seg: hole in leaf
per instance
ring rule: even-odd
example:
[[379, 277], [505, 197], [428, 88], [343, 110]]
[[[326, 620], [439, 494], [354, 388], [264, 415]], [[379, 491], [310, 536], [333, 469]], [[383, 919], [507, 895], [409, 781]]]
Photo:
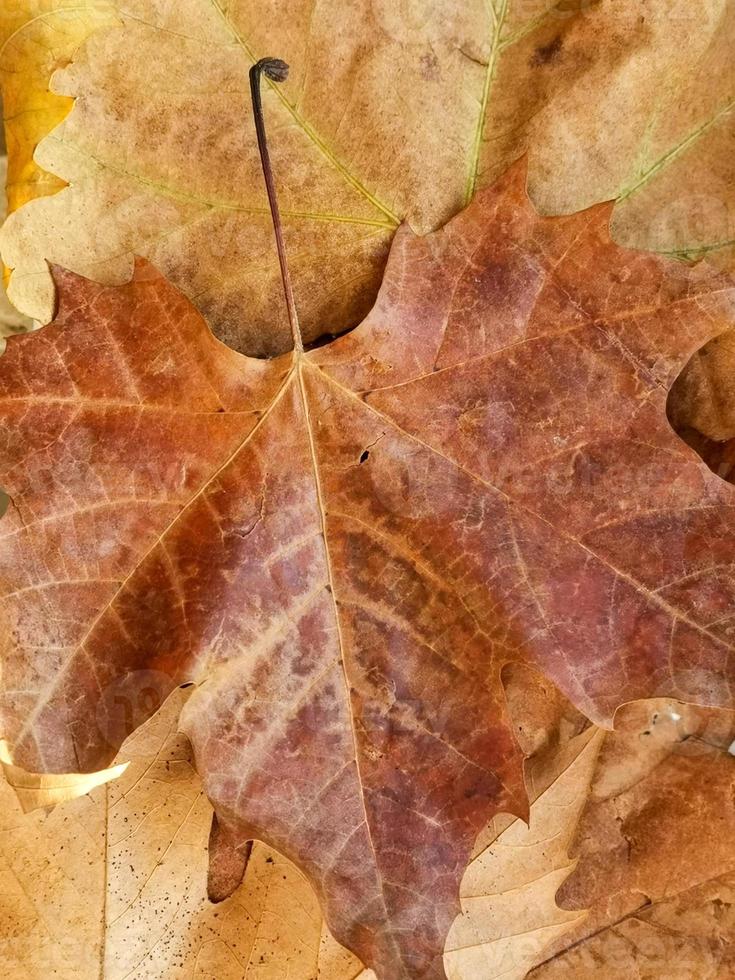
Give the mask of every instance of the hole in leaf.
[[370, 454], [370, 451], [366, 449], [362, 453], [360, 457], [359, 462], [361, 464], [365, 463], [369, 458]]

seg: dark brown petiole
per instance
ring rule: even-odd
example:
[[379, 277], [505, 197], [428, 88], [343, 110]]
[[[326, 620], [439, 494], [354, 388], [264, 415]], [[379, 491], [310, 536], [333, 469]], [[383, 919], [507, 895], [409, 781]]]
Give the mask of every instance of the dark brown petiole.
[[260, 89], [261, 73], [274, 82], [284, 81], [288, 75], [288, 65], [280, 59], [272, 58], [263, 58], [251, 67], [249, 74], [254, 117], [260, 156], [273, 223], [277, 249], [294, 348], [298, 352], [303, 352], [303, 345], [288, 267], [286, 258], [281, 220], [267, 143]]

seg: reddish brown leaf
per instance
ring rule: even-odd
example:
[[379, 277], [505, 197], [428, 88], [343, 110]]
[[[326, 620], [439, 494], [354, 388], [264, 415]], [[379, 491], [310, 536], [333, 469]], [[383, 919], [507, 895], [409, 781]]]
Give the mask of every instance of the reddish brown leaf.
[[103, 287], [57, 269], [61, 308], [52, 326], [12, 341], [1, 365], [3, 483], [13, 501], [3, 525], [4, 724], [19, 764], [37, 771], [99, 768], [175, 683], [198, 683], [181, 718], [228, 849], [256, 836], [294, 860], [314, 884], [333, 934], [382, 977], [441, 977], [443, 941], [458, 908], [458, 885], [478, 833], [498, 810], [527, 813], [520, 753], [513, 738], [500, 680], [502, 665], [515, 660], [537, 666], [594, 720], [607, 723], [620, 702], [655, 694], [720, 703], [729, 702], [734, 545], [732, 492], [675, 435], [666, 421], [666, 389], [691, 353], [735, 318], [735, 286], [726, 277], [620, 248], [609, 242], [606, 207], [562, 219], [539, 218], [527, 201], [523, 169], [517, 168], [439, 233], [422, 239], [399, 231], [376, 308], [355, 332], [323, 349], [266, 362], [245, 358], [217, 343], [188, 302], [143, 262], [126, 287]]

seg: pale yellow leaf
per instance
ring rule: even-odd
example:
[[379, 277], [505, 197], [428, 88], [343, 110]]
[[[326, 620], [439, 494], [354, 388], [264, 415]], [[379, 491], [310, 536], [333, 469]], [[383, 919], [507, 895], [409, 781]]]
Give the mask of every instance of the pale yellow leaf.
[[86, 795], [96, 788], [121, 776], [128, 766], [124, 763], [94, 773], [48, 774], [32, 773], [14, 765], [7, 744], [4, 740], [0, 740], [0, 762], [6, 782], [15, 792], [22, 809], [26, 813], [41, 808], [54, 805]]
[[599, 729], [590, 729], [573, 740], [556, 760], [550, 783], [531, 807], [529, 827], [518, 819], [469, 865], [462, 881], [460, 893], [462, 912], [457, 918], [446, 941], [444, 958], [448, 980], [523, 980], [529, 968], [539, 961], [549, 943], [568, 930], [585, 913], [564, 911], [556, 906], [555, 892], [575, 866], [567, 854], [579, 815], [586, 801], [603, 735]]
[[[8, 299], [4, 286], [0, 282], [0, 338], [32, 328], [32, 321], [15, 309]], [[4, 188], [7, 171], [7, 156], [0, 156], [0, 188]], [[0, 222], [5, 218], [7, 209], [4, 189], [0, 194]]]

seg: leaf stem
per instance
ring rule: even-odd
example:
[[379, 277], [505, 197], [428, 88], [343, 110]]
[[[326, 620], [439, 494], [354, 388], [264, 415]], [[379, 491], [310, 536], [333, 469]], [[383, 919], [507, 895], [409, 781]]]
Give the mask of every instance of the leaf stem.
[[284, 292], [295, 351], [302, 354], [304, 349], [285, 251], [282, 224], [268, 148], [260, 88], [261, 75], [265, 74], [267, 78], [274, 82], [284, 81], [288, 75], [288, 65], [280, 59], [268, 57], [260, 60], [252, 66], [249, 73], [254, 119], [261, 162], [273, 224]]

